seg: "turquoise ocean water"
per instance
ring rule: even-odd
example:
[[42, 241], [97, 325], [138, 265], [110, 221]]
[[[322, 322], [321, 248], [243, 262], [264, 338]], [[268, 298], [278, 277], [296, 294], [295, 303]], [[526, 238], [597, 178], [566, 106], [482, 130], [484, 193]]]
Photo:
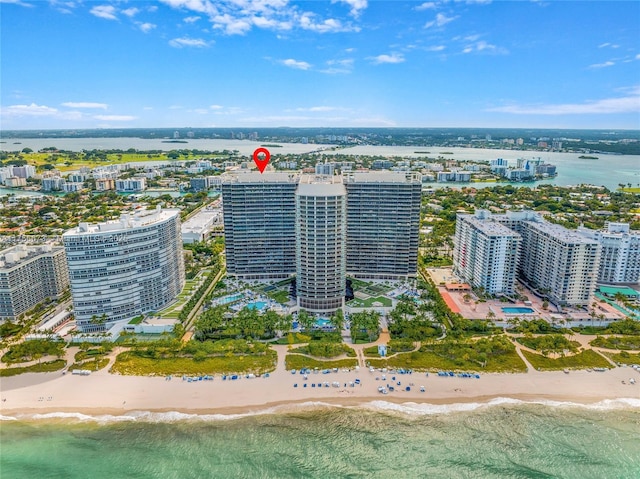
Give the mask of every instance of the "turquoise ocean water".
[[346, 408], [317, 404], [241, 416], [193, 416], [174, 413], [138, 413], [127, 419], [104, 416], [95, 418], [79, 415], [55, 415], [17, 420], [5, 419], [0, 424], [1, 451], [0, 475], [3, 479], [94, 478], [484, 478], [640, 478], [640, 409], [637, 401], [607, 402], [587, 407], [572, 405], [523, 403], [507, 400], [494, 400], [492, 405], [464, 404], [449, 406], [405, 405], [377, 402], [362, 407]]

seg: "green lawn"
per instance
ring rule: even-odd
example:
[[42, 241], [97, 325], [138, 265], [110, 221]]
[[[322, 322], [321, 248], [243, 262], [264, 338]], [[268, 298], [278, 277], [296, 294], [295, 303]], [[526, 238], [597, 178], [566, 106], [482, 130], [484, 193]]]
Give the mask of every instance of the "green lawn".
[[310, 355], [315, 357], [324, 358], [333, 358], [345, 354], [349, 357], [355, 357], [356, 353], [353, 348], [350, 347], [343, 343], [336, 343], [324, 341], [310, 341], [307, 345], [293, 349], [290, 352]]
[[269, 292], [268, 291], [267, 296], [276, 301], [282, 304], [284, 304], [288, 303], [290, 299], [289, 294], [289, 292], [284, 290], [277, 290], [275, 291]]
[[277, 344], [293, 344], [308, 343], [311, 339], [311, 337], [300, 333], [289, 333], [276, 341]]
[[621, 353], [603, 353], [608, 357], [615, 362], [621, 364], [640, 364], [640, 353], [633, 354], [631, 353], [623, 352]]
[[382, 304], [383, 307], [391, 307], [392, 303], [392, 300], [386, 297], [382, 296], [378, 296], [376, 297], [372, 297], [365, 299], [355, 299], [348, 302], [347, 304], [352, 307], [363, 307], [367, 308], [374, 307], [373, 303], [377, 302]]
[[521, 351], [525, 357], [532, 365], [536, 370], [550, 370], [573, 369], [583, 369], [597, 367], [608, 368], [612, 368], [611, 364], [604, 358], [593, 350], [588, 349], [580, 353], [570, 356], [561, 357], [556, 359], [547, 358], [542, 355], [523, 350]]
[[355, 359], [328, 360], [324, 361], [314, 359], [304, 356], [296, 354], [287, 354], [285, 361], [286, 369], [289, 370], [294, 369], [298, 370], [304, 368], [309, 368], [311, 369], [316, 368], [320, 369], [343, 368], [354, 368], [357, 364], [357, 360]]
[[109, 358], [101, 358], [96, 360], [93, 359], [75, 363], [69, 366], [68, 370], [71, 371], [78, 369], [81, 369], [93, 371], [97, 371], [107, 366], [109, 362]]
[[0, 369], [0, 377], [5, 377], [12, 376], [24, 373], [41, 372], [48, 372], [57, 371], [63, 369], [66, 365], [66, 361], [62, 359], [53, 361], [36, 364], [31, 366]]
[[231, 373], [254, 373], [259, 374], [275, 370], [277, 355], [275, 351], [270, 351], [263, 355], [241, 355], [208, 357], [200, 362], [188, 357], [181, 357], [165, 359], [155, 359], [140, 357], [130, 352], [125, 352], [118, 355], [111, 372], [126, 375], [165, 375], [172, 374], [179, 375], [183, 374], [190, 375], [205, 375]]
[[599, 336], [588, 344], [594, 346], [608, 349], [629, 350], [640, 350], [640, 336], [627, 336], [623, 337], [607, 336]]
[[484, 368], [478, 362], [466, 360], [462, 357], [454, 359], [447, 358], [433, 352], [423, 351], [419, 351], [408, 353], [402, 353], [388, 359], [367, 359], [371, 366], [378, 367], [388, 367], [430, 371], [446, 370], [457, 371], [498, 372], [526, 372], [526, 366], [514, 351], [488, 358]]

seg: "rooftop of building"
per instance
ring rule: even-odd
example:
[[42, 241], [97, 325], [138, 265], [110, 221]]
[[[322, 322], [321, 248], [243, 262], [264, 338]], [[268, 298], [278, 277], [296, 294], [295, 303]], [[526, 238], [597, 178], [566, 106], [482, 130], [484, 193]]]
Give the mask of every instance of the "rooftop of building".
[[0, 270], [5, 269], [9, 269], [27, 261], [35, 258], [39, 256], [63, 249], [63, 246], [55, 246], [51, 243], [39, 245], [26, 245], [22, 244], [13, 246], [2, 250], [0, 250]]
[[490, 215], [487, 217], [480, 217], [470, 214], [458, 214], [457, 216], [472, 225], [487, 236], [520, 238], [521, 235], [502, 224], [492, 220]]
[[245, 171], [245, 172], [238, 171], [234, 172], [229, 172], [222, 176], [222, 184], [243, 184], [278, 183], [297, 183], [299, 178], [298, 173], [284, 172], [273, 172], [261, 173]]
[[602, 293], [609, 296], [614, 296], [618, 293], [628, 297], [640, 297], [640, 293], [632, 288], [627, 286], [620, 287], [606, 286], [598, 286], [598, 290]]
[[296, 195], [301, 196], [338, 196], [346, 194], [346, 190], [341, 176], [333, 175], [334, 176], [309, 174], [300, 176], [300, 180]]
[[181, 227], [183, 233], [191, 231], [200, 231], [206, 229], [214, 223], [216, 219], [221, 217], [221, 210], [219, 209], [211, 210], [207, 209], [203, 209], [183, 223]]
[[407, 172], [400, 172], [383, 171], [381, 172], [355, 172], [343, 175], [345, 183], [353, 184], [354, 183], [421, 183], [421, 175], [413, 173], [407, 174]]
[[530, 225], [535, 229], [548, 234], [554, 238], [559, 240], [567, 244], [586, 244], [599, 245], [598, 241], [581, 234], [576, 231], [568, 229], [560, 225], [546, 222], [525, 221], [523, 224]]
[[180, 209], [162, 209], [158, 206], [155, 210], [147, 210], [145, 209], [139, 210], [132, 214], [122, 214], [119, 220], [113, 220], [101, 223], [92, 224], [88, 223], [81, 223], [76, 227], [65, 232], [62, 236], [72, 236], [94, 234], [106, 232], [111, 233], [143, 227], [164, 221], [179, 215]]

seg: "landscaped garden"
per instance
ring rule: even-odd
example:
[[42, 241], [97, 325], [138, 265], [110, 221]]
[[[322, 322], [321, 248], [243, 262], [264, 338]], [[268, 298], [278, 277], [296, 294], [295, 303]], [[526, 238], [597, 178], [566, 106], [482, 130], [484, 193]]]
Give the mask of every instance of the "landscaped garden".
[[524, 372], [527, 368], [515, 351], [515, 347], [505, 336], [495, 336], [474, 341], [458, 341], [448, 340], [423, 344], [420, 350], [408, 353], [401, 353], [388, 359], [368, 359], [370, 365], [376, 367], [389, 367], [432, 371], [443, 370], [466, 371], [501, 372]]
[[587, 349], [579, 353], [569, 356], [560, 357], [552, 359], [542, 355], [523, 350], [522, 353], [532, 366], [537, 370], [584, 369], [597, 367], [600, 368], [612, 368], [611, 364], [603, 357], [599, 354], [591, 349]]

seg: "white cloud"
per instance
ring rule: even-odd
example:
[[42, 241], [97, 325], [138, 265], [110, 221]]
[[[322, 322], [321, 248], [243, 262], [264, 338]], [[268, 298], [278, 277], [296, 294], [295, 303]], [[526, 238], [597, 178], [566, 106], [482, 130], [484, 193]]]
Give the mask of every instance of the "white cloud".
[[436, 16], [435, 20], [428, 22], [425, 24], [425, 28], [430, 28], [434, 26], [439, 27], [441, 27], [453, 21], [458, 18], [458, 16], [448, 17], [442, 13], [438, 13]]
[[189, 47], [201, 48], [210, 46], [208, 42], [202, 39], [191, 38], [187, 37], [180, 38], [176, 38], [169, 41], [169, 45], [176, 48]]
[[330, 60], [326, 62], [328, 68], [319, 71], [322, 73], [329, 74], [347, 74], [353, 72], [354, 59], [342, 59], [340, 60]]
[[465, 47], [462, 51], [464, 53], [481, 52], [485, 53], [498, 54], [506, 54], [509, 52], [505, 49], [489, 43], [485, 41], [479, 41]]
[[186, 17], [182, 20], [186, 23], [194, 23], [200, 19], [202, 17], [198, 16], [188, 16], [190, 17]]
[[195, 108], [197, 109], [189, 110], [194, 113], [203, 115], [209, 113], [209, 110], [205, 108]]
[[599, 45], [598, 44], [598, 48], [605, 48], [607, 47], [615, 49], [619, 48], [619, 45], [610, 43], [608, 42], [606, 42]]
[[421, 11], [424, 10], [434, 9], [437, 7], [437, 3], [435, 2], [425, 2], [420, 5], [416, 7], [415, 6], [415, 10]]
[[311, 13], [304, 13], [298, 18], [299, 26], [303, 29], [313, 31], [320, 33], [329, 33], [349, 31], [359, 31], [359, 28], [343, 24], [338, 20], [332, 18], [319, 22], [315, 21], [315, 15]]
[[133, 7], [127, 9], [121, 10], [122, 11], [120, 12], [129, 17], [132, 17], [141, 11], [137, 8]]
[[224, 107], [221, 105], [213, 104], [215, 105], [210, 105], [209, 108], [213, 110], [222, 110]]
[[327, 106], [314, 106], [312, 107], [304, 108], [302, 107], [298, 108], [297, 107], [295, 111], [306, 112], [317, 112], [340, 111], [347, 111], [347, 109], [343, 107]]
[[307, 70], [312, 67], [311, 66], [308, 62], [302, 61], [298, 61], [294, 59], [284, 59], [286, 60], [282, 60], [278, 61], [283, 65], [294, 69]]
[[137, 117], [129, 115], [95, 115], [93, 118], [104, 121], [131, 121], [137, 119]]
[[107, 109], [108, 105], [104, 103], [90, 102], [65, 102], [61, 104], [66, 107], [73, 108], [102, 109]]
[[640, 54], [637, 54], [635, 57], [636, 60], [640, 60]]
[[4, 3], [13, 4], [19, 5], [25, 7], [34, 7], [34, 5], [20, 0], [0, 0], [0, 3]]
[[597, 64], [593, 64], [588, 67], [588, 68], [595, 69], [604, 68], [612, 66], [613, 66], [616, 64], [612, 61], [605, 61], [607, 62]]
[[218, 12], [214, 5], [208, 0], [160, 0], [161, 2], [166, 4], [174, 8], [189, 10], [196, 12], [201, 13], [212, 15], [217, 14]]
[[362, 10], [366, 9], [368, 5], [368, 0], [332, 0], [331, 3], [345, 3], [351, 7], [350, 14], [355, 17], [359, 16]]
[[116, 12], [116, 8], [110, 5], [104, 5], [100, 6], [96, 6], [91, 9], [90, 13], [98, 17], [111, 20], [117, 20]]
[[60, 12], [65, 14], [69, 14], [73, 13], [73, 9], [74, 9], [78, 6], [75, 1], [53, 0], [48, 0], [51, 7], [56, 9]]
[[145, 33], [147, 33], [153, 29], [156, 28], [156, 25], [148, 22], [142, 23], [138, 22], [137, 24], [141, 31]]
[[394, 53], [390, 55], [383, 54], [370, 58], [374, 64], [395, 64], [404, 62], [406, 60], [402, 54]]
[[44, 105], [39, 105], [32, 103], [28, 105], [25, 104], [13, 105], [3, 108], [3, 115], [12, 116], [57, 116], [59, 112], [56, 108], [49, 107]]
[[[278, 31], [286, 31], [298, 28], [323, 33], [350, 31], [359, 31], [359, 28], [349, 23], [344, 23], [337, 19], [331, 18], [324, 19], [318, 14], [303, 10], [297, 5], [290, 4], [288, 0], [213, 0], [160, 0], [164, 3], [174, 8], [188, 11], [197, 15], [186, 18], [194, 21], [201, 15], [206, 15], [214, 28], [228, 35], [244, 35], [254, 28], [266, 29]], [[345, 3], [351, 6], [351, 14], [355, 19], [368, 4], [368, 0], [332, 0]]]
[[442, 45], [433, 45], [435, 46], [430, 46], [425, 48], [427, 51], [436, 52], [442, 51], [446, 49], [446, 46]]
[[488, 111], [502, 112], [506, 113], [530, 115], [569, 115], [592, 114], [637, 113], [640, 109], [640, 87], [636, 87], [629, 90], [629, 93], [625, 96], [614, 98], [608, 98], [597, 100], [586, 101], [582, 103], [535, 105], [528, 106], [524, 105], [511, 105], [489, 109]]

